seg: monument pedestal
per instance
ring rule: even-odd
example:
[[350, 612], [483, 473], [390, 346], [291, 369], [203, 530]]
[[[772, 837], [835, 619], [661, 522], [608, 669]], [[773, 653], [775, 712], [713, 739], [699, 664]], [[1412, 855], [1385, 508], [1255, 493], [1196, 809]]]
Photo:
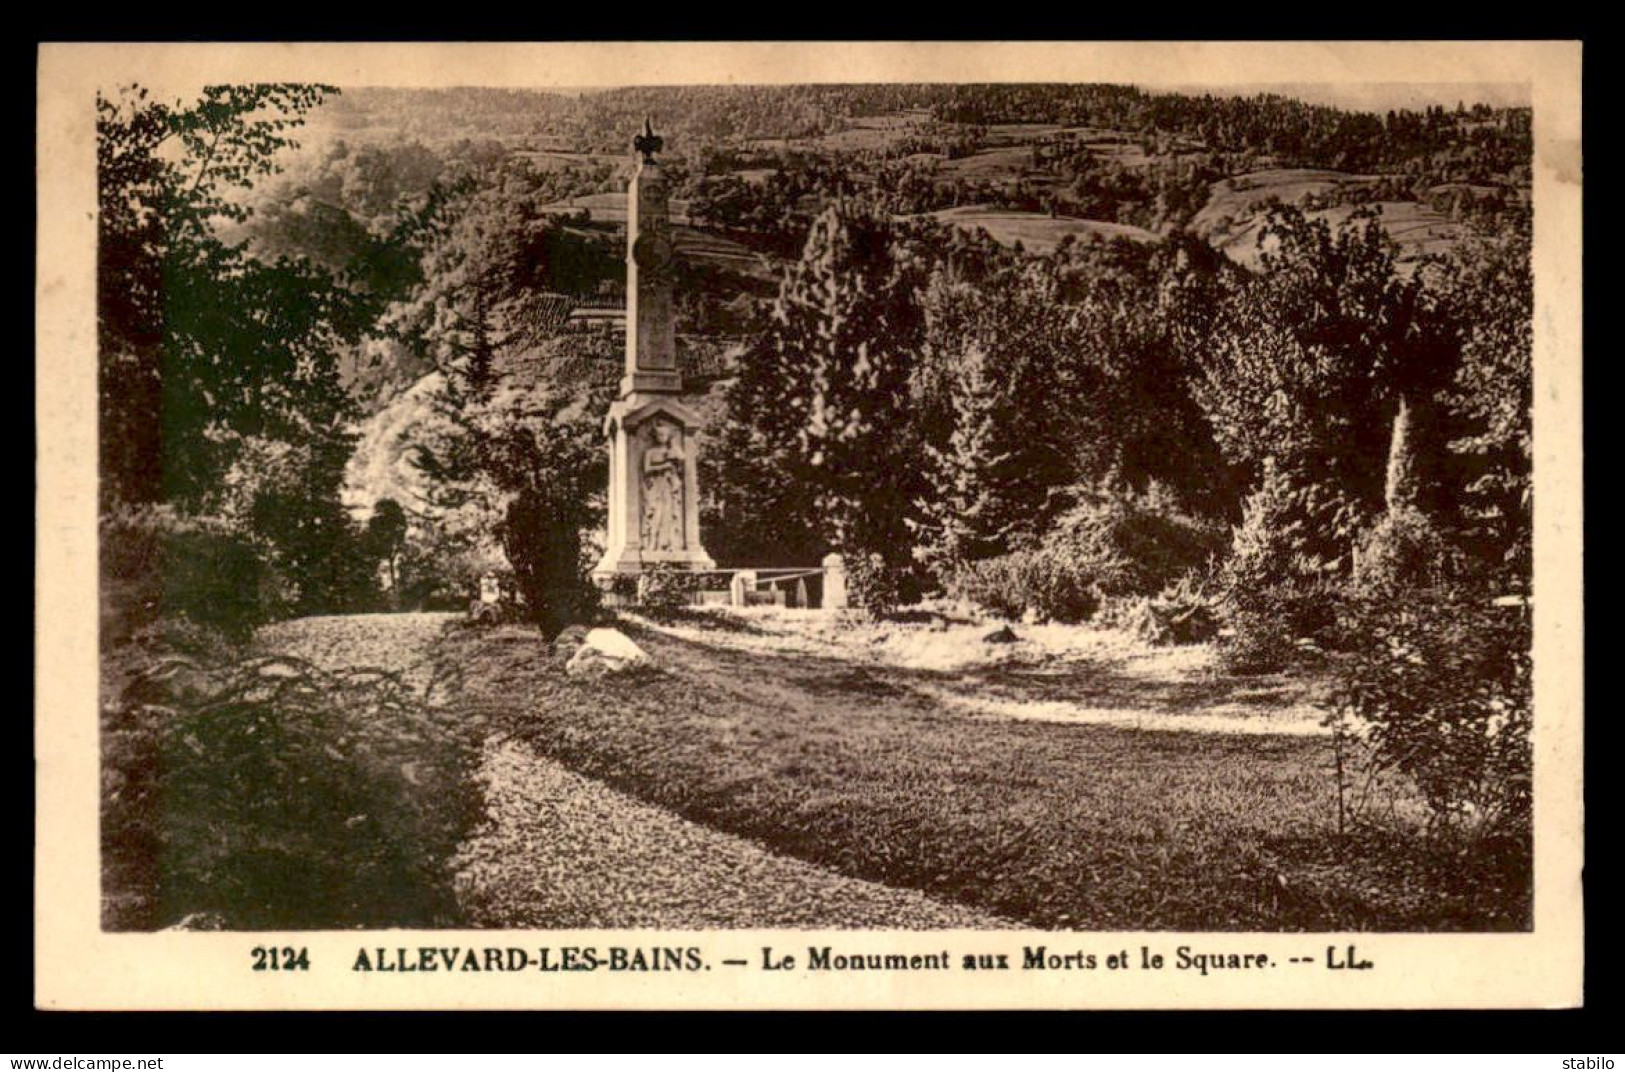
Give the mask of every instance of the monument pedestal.
[[674, 251], [671, 237], [665, 180], [653, 156], [663, 145], [646, 122], [644, 133], [633, 141], [642, 156], [628, 185], [628, 306], [625, 363], [620, 399], [611, 406], [604, 425], [610, 451], [607, 548], [592, 575], [601, 582], [661, 565], [706, 571], [716, 566], [700, 542], [696, 453], [700, 428], [698, 416], [679, 400], [682, 384], [676, 360], [672, 284]]
[[673, 397], [640, 393], [631, 394], [611, 405], [604, 427], [610, 443], [609, 522], [606, 551], [594, 571], [595, 578], [608, 579], [619, 573], [635, 573], [659, 564], [707, 571], [716, 565], [700, 543], [696, 452], [699, 424], [698, 415]]

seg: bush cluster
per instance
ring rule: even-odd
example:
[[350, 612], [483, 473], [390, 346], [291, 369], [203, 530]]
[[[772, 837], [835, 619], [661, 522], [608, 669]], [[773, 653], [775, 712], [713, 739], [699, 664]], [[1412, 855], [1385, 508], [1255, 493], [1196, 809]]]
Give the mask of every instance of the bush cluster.
[[701, 589], [703, 576], [696, 572], [669, 565], [660, 565], [640, 572], [636, 577], [636, 600], [639, 607], [647, 611], [666, 612], [677, 610], [692, 605], [694, 594]]
[[459, 922], [447, 861], [477, 814], [478, 798], [470, 783], [475, 743], [455, 717], [430, 705], [385, 671], [356, 670], [333, 676], [290, 658], [151, 658], [103, 707], [102, 839], [106, 927], [149, 930], [201, 915], [228, 929], [443, 926]]
[[1237, 673], [1268, 672], [1315, 659], [1336, 643], [1337, 612], [1344, 581], [1339, 560], [1325, 555], [1327, 515], [1341, 515], [1341, 509], [1327, 503], [1323, 488], [1299, 486], [1271, 465], [1259, 487], [1247, 501], [1242, 520], [1232, 534], [1231, 549], [1220, 576], [1220, 611], [1226, 627], [1220, 654], [1226, 666]]
[[1233, 587], [1223, 597], [1221, 605], [1225, 629], [1221, 638], [1220, 657], [1225, 668], [1236, 673], [1267, 673], [1295, 666], [1316, 664], [1337, 644], [1338, 610], [1343, 594], [1342, 586], [1333, 578], [1295, 578], [1250, 589]]
[[1346, 807], [1357, 781], [1394, 770], [1414, 783], [1426, 804], [1434, 831], [1476, 840], [1489, 837], [1527, 838], [1531, 804], [1532, 630], [1527, 606], [1500, 606], [1483, 591], [1461, 585], [1439, 585], [1388, 598], [1352, 600], [1346, 610], [1352, 651], [1338, 666], [1332, 723], [1346, 752], [1340, 787]]
[[958, 569], [947, 587], [951, 597], [966, 600], [994, 615], [1015, 620], [1029, 614], [1040, 619], [1071, 623], [1089, 620], [1100, 607], [1101, 599], [1095, 577], [1079, 562], [1043, 546], [972, 563]]
[[900, 607], [918, 602], [923, 592], [918, 577], [909, 565], [891, 560], [879, 553], [846, 555], [847, 586], [848, 598], [852, 606], [867, 611], [871, 617], [878, 619], [894, 615]]
[[1223, 527], [1191, 515], [1180, 508], [1167, 490], [1155, 483], [1142, 494], [1125, 488], [1090, 494], [1058, 520], [1056, 528], [1043, 542], [1050, 554], [1072, 561], [1092, 577], [1100, 596], [1152, 596], [1193, 571], [1202, 568], [1224, 551], [1227, 534]]
[[1117, 601], [1109, 606], [1112, 624], [1127, 630], [1147, 643], [1156, 646], [1196, 644], [1212, 640], [1219, 633], [1220, 621], [1216, 598], [1209, 589], [1203, 575], [1192, 572], [1153, 596]]
[[1462, 572], [1457, 556], [1436, 525], [1417, 509], [1406, 507], [1384, 514], [1356, 544], [1350, 589], [1358, 595], [1369, 598], [1381, 598], [1400, 594], [1409, 589], [1426, 588], [1449, 582]]
[[117, 643], [163, 619], [180, 619], [221, 631], [232, 639], [244, 639], [280, 611], [273, 572], [261, 548], [254, 541], [223, 523], [183, 515], [162, 506], [113, 510], [104, 515], [100, 526], [101, 588], [104, 643]]
[[1154, 596], [1179, 583], [1180, 579], [1204, 568], [1223, 547], [1223, 528], [1183, 513], [1166, 493], [1155, 486], [1143, 495], [1120, 489], [1102, 493], [1090, 492], [1058, 521], [1057, 527], [1035, 547], [963, 565], [948, 579], [948, 595], [980, 605], [987, 612], [1009, 618], [1028, 616], [1068, 623], [1090, 620], [1107, 600]]

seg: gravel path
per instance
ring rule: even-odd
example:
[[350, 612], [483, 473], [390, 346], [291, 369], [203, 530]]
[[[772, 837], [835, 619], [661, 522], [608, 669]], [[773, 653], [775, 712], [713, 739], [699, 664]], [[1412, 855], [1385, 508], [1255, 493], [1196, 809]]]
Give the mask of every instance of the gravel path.
[[[730, 927], [938, 929], [1016, 927], [1015, 923], [909, 891], [855, 879], [768, 851], [754, 842], [704, 827], [575, 773], [514, 739], [487, 740], [478, 774], [486, 800], [485, 820], [457, 852], [458, 894], [475, 927], [708, 929]], [[296, 656], [329, 671], [373, 666], [397, 672], [419, 690], [431, 679], [427, 650], [453, 614], [399, 614], [319, 617], [277, 623], [259, 631], [257, 649]]]
[[752, 842], [710, 829], [629, 797], [540, 757], [522, 741], [496, 740], [487, 743], [482, 771], [487, 795], [487, 824], [461, 850], [459, 896], [479, 927], [711, 929], [729, 927], [939, 929], [1012, 927], [1016, 924], [904, 890], [855, 879], [771, 853]]
[[310, 617], [273, 623], [258, 630], [254, 647], [260, 652], [293, 655], [329, 672], [355, 668], [378, 668], [401, 674], [404, 682], [420, 693], [433, 676], [427, 649], [446, 624], [460, 617], [452, 613], [401, 613]]

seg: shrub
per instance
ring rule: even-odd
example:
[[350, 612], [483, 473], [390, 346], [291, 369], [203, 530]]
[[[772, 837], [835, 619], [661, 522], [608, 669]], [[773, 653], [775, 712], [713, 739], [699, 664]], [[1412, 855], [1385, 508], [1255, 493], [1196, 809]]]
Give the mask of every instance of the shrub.
[[1011, 619], [1019, 619], [1027, 607], [1028, 597], [1025, 575], [1031, 552], [1017, 552], [962, 565], [947, 579], [946, 590], [949, 597], [971, 603], [993, 616]]
[[636, 578], [636, 597], [639, 608], [651, 611], [672, 611], [692, 605], [694, 594], [701, 588], [702, 574], [669, 565], [659, 565], [639, 573]]
[[1481, 592], [1456, 585], [1408, 591], [1403, 597], [1360, 601], [1350, 605], [1348, 634], [1355, 639], [1351, 653], [1338, 669], [1332, 721], [1345, 762], [1340, 773], [1340, 800], [1347, 810], [1353, 774], [1362, 770], [1365, 777], [1395, 770], [1415, 784], [1426, 804], [1433, 830], [1474, 840], [1487, 837], [1527, 838], [1531, 804], [1532, 632], [1526, 608], [1497, 606]]
[[1094, 578], [1069, 557], [1045, 547], [1010, 554], [969, 564], [960, 568], [949, 582], [949, 595], [966, 600], [997, 616], [1014, 619], [1030, 613], [1041, 619], [1073, 623], [1090, 619], [1100, 607], [1101, 597]]
[[1219, 607], [1227, 629], [1221, 632], [1220, 659], [1227, 670], [1239, 673], [1264, 673], [1321, 661], [1328, 650], [1338, 647], [1339, 607], [1343, 594], [1340, 583], [1329, 578], [1295, 580], [1269, 585], [1257, 591], [1236, 590], [1225, 594]]
[[589, 578], [581, 534], [582, 517], [589, 511], [580, 501], [549, 497], [566, 494], [555, 488], [539, 489], [526, 486], [509, 500], [498, 531], [526, 616], [537, 624], [546, 639], [553, 639], [568, 625], [592, 618], [598, 605], [598, 591]]
[[921, 594], [919, 582], [913, 571], [908, 565], [889, 560], [880, 553], [849, 555], [846, 560], [848, 595], [851, 605], [867, 611], [871, 617], [878, 619], [895, 614], [901, 606], [917, 602]]
[[1226, 589], [1245, 588], [1261, 590], [1280, 583], [1323, 577], [1344, 572], [1351, 547], [1367, 522], [1360, 506], [1334, 484], [1291, 474], [1273, 464], [1266, 464], [1262, 480], [1244, 504], [1242, 521], [1232, 533], [1225, 582]]
[[1456, 555], [1439, 530], [1424, 514], [1414, 508], [1402, 508], [1383, 515], [1356, 545], [1351, 589], [1366, 598], [1383, 598], [1411, 589], [1432, 587], [1448, 581], [1462, 573]]
[[163, 506], [118, 509], [105, 515], [100, 523], [101, 587], [104, 643], [116, 644], [162, 619], [180, 618], [216, 629], [234, 639], [244, 639], [278, 611], [274, 575], [260, 549], [250, 538], [222, 522], [182, 516]]
[[1183, 513], [1157, 484], [1141, 495], [1111, 484], [1105, 491], [1087, 491], [1079, 504], [1064, 514], [1038, 546], [962, 565], [947, 580], [948, 595], [974, 603], [991, 613], [1011, 619], [1029, 614], [1061, 622], [1082, 622], [1093, 617], [1106, 599], [1149, 596], [1167, 589], [1183, 576], [1206, 565], [1223, 547], [1224, 532], [1218, 526]]
[[103, 708], [102, 839], [106, 927], [151, 930], [200, 913], [217, 918], [229, 929], [257, 929], [451, 925], [459, 919], [447, 861], [477, 814], [478, 801], [468, 786], [474, 747], [466, 726], [415, 696], [389, 673], [364, 670], [332, 676], [289, 658], [207, 660], [171, 657], [152, 659]]
[[1242, 521], [1233, 532], [1230, 555], [1221, 571], [1219, 609], [1226, 626], [1220, 655], [1228, 669], [1239, 672], [1268, 672], [1317, 657], [1334, 644], [1339, 602], [1342, 598], [1341, 561], [1326, 555], [1350, 520], [1349, 508], [1319, 486], [1297, 486], [1273, 466], [1267, 466], [1262, 484], [1246, 502]]
[[430, 525], [423, 530], [412, 532], [401, 554], [398, 566], [400, 608], [421, 611], [453, 611], [465, 608], [472, 592], [477, 592], [481, 577], [488, 573], [496, 573], [502, 580], [504, 595], [518, 597], [519, 590], [516, 576], [504, 557], [484, 548], [463, 548]]
[[1215, 598], [1200, 575], [1193, 572], [1152, 597], [1139, 597], [1118, 608], [1113, 615], [1114, 623], [1128, 630], [1145, 642], [1156, 646], [1194, 644], [1209, 641], [1217, 635], [1220, 623]]
[[1042, 545], [1054, 555], [1070, 560], [1078, 572], [1087, 573], [1101, 596], [1154, 595], [1192, 571], [1203, 567], [1224, 551], [1226, 536], [1223, 527], [1180, 510], [1167, 490], [1153, 483], [1144, 494], [1117, 487], [1087, 494], [1080, 503], [1060, 518], [1054, 531], [1045, 537]]
[[628, 573], [615, 573], [607, 582], [607, 591], [624, 602], [635, 602], [639, 591], [640, 574]]

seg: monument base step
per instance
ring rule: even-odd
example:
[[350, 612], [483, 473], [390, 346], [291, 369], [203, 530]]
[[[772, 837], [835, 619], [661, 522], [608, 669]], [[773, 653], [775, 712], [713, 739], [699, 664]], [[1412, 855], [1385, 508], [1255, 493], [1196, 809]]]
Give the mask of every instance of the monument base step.
[[716, 569], [716, 562], [703, 550], [663, 552], [626, 551], [618, 555], [606, 555], [591, 572], [594, 579], [607, 580], [619, 575], [640, 573], [653, 568], [664, 566], [697, 571], [707, 571]]

